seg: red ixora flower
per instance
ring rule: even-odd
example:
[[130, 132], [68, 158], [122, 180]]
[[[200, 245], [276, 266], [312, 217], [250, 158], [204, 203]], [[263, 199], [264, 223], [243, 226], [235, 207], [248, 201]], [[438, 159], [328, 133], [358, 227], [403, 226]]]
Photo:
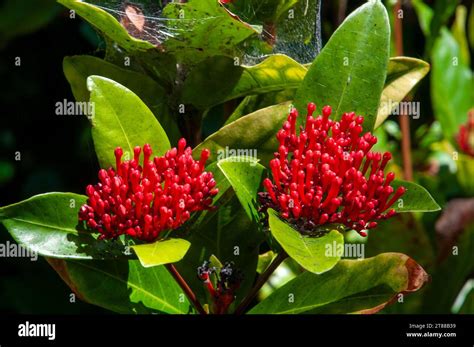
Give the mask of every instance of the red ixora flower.
[[143, 166], [139, 165], [141, 147], [134, 147], [134, 160], [120, 161], [124, 151], [119, 147], [115, 149], [116, 169], [111, 168], [107, 170], [101, 169], [98, 174], [100, 182], [95, 185], [87, 185], [86, 192], [89, 198], [79, 211], [79, 221], [85, 221], [88, 227], [97, 231], [101, 234], [99, 239], [112, 239], [124, 234], [146, 241], [152, 241], [160, 237], [161, 232], [177, 228], [189, 219], [192, 212], [209, 209], [213, 198], [218, 192], [212, 173], [204, 171], [205, 163], [209, 157], [210, 153], [208, 149], [203, 150], [199, 161], [195, 161], [192, 157], [192, 149], [186, 146], [186, 142], [183, 137], [178, 143], [178, 148], [169, 149], [164, 156], [151, 159], [152, 150], [149, 144], [144, 144], [143, 151], [144, 157]]
[[468, 114], [468, 120], [466, 124], [460, 126], [458, 134], [456, 138], [460, 150], [469, 155], [474, 157], [474, 110], [471, 110]]
[[399, 187], [395, 192], [391, 184], [395, 176], [392, 172], [385, 175], [384, 170], [392, 155], [388, 151], [384, 154], [372, 152], [371, 149], [378, 139], [369, 132], [362, 135], [364, 118], [353, 113], [344, 113], [340, 122], [328, 119], [332, 111], [330, 106], [325, 106], [322, 110], [322, 116], [312, 117], [317, 105], [310, 102], [305, 126], [297, 136], [296, 131], [297, 110], [293, 109], [283, 127], [276, 135], [280, 145], [278, 151], [270, 162], [273, 181], [268, 178], [264, 180], [263, 184], [267, 192], [261, 195], [261, 201], [268, 207], [276, 209], [282, 217], [291, 221], [302, 231], [313, 231], [317, 227], [328, 223], [340, 224], [357, 231], [363, 236], [367, 236], [364, 230], [376, 227], [376, 220], [388, 218], [394, 215], [395, 211], [389, 208], [405, 193], [405, 187]]

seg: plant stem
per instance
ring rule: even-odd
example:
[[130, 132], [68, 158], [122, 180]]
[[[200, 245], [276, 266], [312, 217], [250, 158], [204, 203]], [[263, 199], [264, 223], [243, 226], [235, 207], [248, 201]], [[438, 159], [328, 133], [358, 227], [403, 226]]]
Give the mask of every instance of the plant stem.
[[337, 24], [338, 26], [343, 22], [346, 15], [347, 5], [347, 0], [339, 0], [338, 6], [337, 17]]
[[166, 264], [166, 267], [170, 273], [174, 278], [183, 290], [188, 298], [192, 303], [196, 309], [200, 314], [206, 315], [207, 313], [202, 306], [194, 293], [184, 279], [177, 270], [173, 264]]
[[263, 273], [259, 277], [255, 285], [250, 292], [237, 308], [235, 312], [238, 315], [243, 313], [247, 307], [253, 300], [258, 293], [261, 288], [267, 281], [271, 275], [278, 267], [288, 256], [283, 250], [282, 250]]
[[[404, 179], [409, 181], [413, 181], [413, 174], [411, 152], [410, 124], [408, 115], [404, 114], [400, 114], [399, 119], [402, 136], [402, 141], [401, 145], [402, 149], [402, 155], [403, 165]], [[403, 56], [403, 43], [402, 18], [399, 18], [399, 14], [401, 9], [401, 0], [398, 0], [393, 8], [394, 24], [394, 29], [396, 52], [398, 56]]]
[[269, 45], [273, 47], [275, 45], [276, 41], [276, 27], [275, 23], [269, 22], [268, 23], [264, 23], [263, 28], [263, 37], [264, 41], [268, 43]]

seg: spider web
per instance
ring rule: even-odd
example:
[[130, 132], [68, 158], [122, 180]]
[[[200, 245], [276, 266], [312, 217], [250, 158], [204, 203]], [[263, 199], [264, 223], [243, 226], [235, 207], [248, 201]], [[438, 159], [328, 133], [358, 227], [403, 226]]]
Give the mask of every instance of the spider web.
[[[183, 27], [176, 29], [176, 19], [170, 19], [162, 16], [163, 7], [168, 3], [173, 1], [160, 0], [152, 1], [142, 1], [138, 2], [118, 0], [90, 0], [84, 1], [100, 8], [115, 17], [127, 30], [131, 36], [147, 41], [155, 45], [159, 45], [168, 39], [178, 36]], [[190, 20], [180, 19], [181, 23], [191, 22]]]
[[[258, 23], [252, 23], [253, 14], [260, 10], [258, 4], [252, 9], [247, 9], [246, 13], [252, 15], [241, 16], [242, 20], [261, 29], [260, 38], [261, 42], [272, 41], [272, 48], [271, 53], [281, 53], [289, 56], [301, 63], [310, 63], [319, 52], [321, 44], [320, 31], [320, 0], [299, 0], [288, 12], [283, 14], [279, 25], [270, 32], [265, 26]], [[86, 2], [99, 7], [113, 16], [125, 27], [131, 36], [147, 41], [155, 45], [159, 45], [170, 38], [179, 38], [181, 32], [192, 30], [193, 25], [199, 21], [191, 19], [172, 19], [162, 16], [163, 9], [169, 2], [179, 2], [179, 0], [147, 0], [135, 1], [113, 0], [87, 0]], [[254, 46], [247, 47], [241, 52], [244, 57], [244, 64], [251, 65], [258, 63], [268, 56], [269, 51], [265, 54]]]

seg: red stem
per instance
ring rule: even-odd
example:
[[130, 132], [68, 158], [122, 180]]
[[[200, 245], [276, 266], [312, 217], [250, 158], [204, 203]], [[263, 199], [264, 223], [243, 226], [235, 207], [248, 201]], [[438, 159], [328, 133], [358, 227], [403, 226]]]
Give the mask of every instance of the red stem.
[[196, 309], [200, 314], [206, 315], [207, 313], [202, 306], [198, 300], [196, 296], [192, 290], [184, 279], [179, 273], [173, 264], [167, 264], [166, 267], [170, 273], [174, 278], [183, 290]]
[[[410, 126], [409, 119], [408, 115], [404, 114], [400, 114], [399, 119], [400, 126], [402, 135], [401, 148], [402, 146], [402, 155], [404, 176], [405, 180], [412, 181], [413, 179], [413, 173], [411, 153], [411, 149]], [[394, 22], [394, 30], [396, 54], [399, 56], [403, 56], [403, 35], [401, 18], [398, 17], [399, 12], [401, 9], [401, 0], [398, 0], [393, 8]]]

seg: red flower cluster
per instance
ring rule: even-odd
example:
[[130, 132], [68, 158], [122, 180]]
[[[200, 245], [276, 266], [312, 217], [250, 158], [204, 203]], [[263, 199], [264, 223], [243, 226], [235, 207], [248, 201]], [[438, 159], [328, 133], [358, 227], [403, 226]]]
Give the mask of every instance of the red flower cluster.
[[470, 111], [468, 115], [468, 120], [466, 124], [460, 126], [459, 132], [456, 139], [459, 147], [463, 152], [471, 156], [474, 156], [474, 111]]
[[190, 218], [190, 214], [195, 211], [209, 209], [213, 198], [218, 192], [212, 173], [204, 171], [205, 163], [209, 157], [210, 153], [207, 149], [203, 150], [199, 161], [195, 161], [192, 157], [192, 149], [186, 146], [186, 142], [183, 137], [178, 144], [178, 148], [172, 148], [163, 156], [150, 159], [152, 152], [150, 145], [146, 143], [143, 148], [144, 158], [142, 167], [139, 163], [141, 150], [140, 146], [134, 147], [134, 159], [121, 162], [123, 151], [119, 146], [115, 151], [116, 163], [116, 169], [99, 170], [99, 184], [87, 186], [86, 191], [89, 198], [86, 204], [81, 207], [78, 220], [86, 222], [87, 226], [98, 231], [101, 239], [115, 238], [122, 234], [126, 234], [144, 241], [152, 241], [158, 238], [163, 231], [177, 228]]
[[362, 235], [367, 235], [363, 230], [376, 227], [376, 220], [388, 218], [396, 214], [393, 209], [388, 209], [405, 193], [405, 187], [400, 187], [395, 191], [390, 185], [394, 178], [394, 173], [384, 174], [384, 170], [392, 155], [388, 153], [382, 154], [370, 151], [377, 140], [369, 131], [361, 137], [363, 117], [350, 113], [345, 113], [340, 121], [330, 121], [331, 107], [325, 106], [322, 110], [322, 116], [313, 117], [316, 106], [310, 102], [305, 128], [301, 127], [300, 135], [296, 135], [296, 126], [297, 110], [293, 109], [283, 127], [276, 135], [280, 145], [278, 151], [270, 162], [273, 181], [267, 178], [263, 183], [268, 194], [267, 198], [268, 206], [278, 210], [283, 218], [292, 220], [304, 230], [314, 230], [315, 227], [330, 223], [342, 224], [357, 231]]

